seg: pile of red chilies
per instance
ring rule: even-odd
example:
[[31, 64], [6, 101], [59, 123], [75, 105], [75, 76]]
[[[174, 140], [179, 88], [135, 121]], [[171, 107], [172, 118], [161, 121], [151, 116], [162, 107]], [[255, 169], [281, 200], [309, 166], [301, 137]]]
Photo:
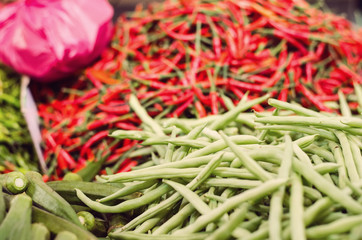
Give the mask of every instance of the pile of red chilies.
[[[272, 96], [284, 101], [295, 101], [309, 107], [328, 112], [334, 112], [333, 103], [338, 102], [337, 90], [341, 90], [347, 97], [351, 108], [356, 110], [357, 105], [352, 83], [362, 83], [362, 34], [352, 29], [351, 23], [341, 17], [314, 8], [302, 0], [207, 0], [203, 1], [183, 0], [169, 0], [164, 2], [150, 5], [145, 11], [140, 6], [129, 15], [120, 17], [115, 28], [115, 34], [110, 48], [102, 55], [101, 59], [86, 71], [73, 86], [50, 102], [38, 104], [39, 113], [43, 121], [44, 152], [47, 163], [51, 166], [51, 160], [56, 161], [53, 179], [59, 179], [67, 171], [77, 171], [85, 167], [89, 162], [98, 161], [102, 156], [107, 158], [104, 164], [112, 172], [127, 171], [138, 162], [133, 159], [124, 159], [123, 154], [130, 149], [137, 146], [137, 141], [124, 140], [116, 142], [107, 136], [109, 132], [115, 129], [137, 129], [140, 122], [127, 103], [129, 93], [134, 92], [152, 117], [192, 117], [201, 118], [211, 114], [223, 113], [226, 109], [225, 98], [232, 100], [236, 104], [247, 92], [249, 100], [271, 92]], [[267, 110], [262, 104], [252, 107], [257, 111]], [[43, 90], [44, 95], [50, 93]]]

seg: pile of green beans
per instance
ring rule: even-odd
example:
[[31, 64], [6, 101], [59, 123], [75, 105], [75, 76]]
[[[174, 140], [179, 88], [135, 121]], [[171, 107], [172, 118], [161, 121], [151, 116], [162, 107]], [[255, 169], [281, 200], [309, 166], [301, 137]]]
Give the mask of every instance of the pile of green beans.
[[37, 158], [36, 158], [29, 132], [28, 132], [25, 120], [20, 110], [20, 79], [19, 75], [14, 73], [10, 70], [1, 65], [0, 66], [0, 173], [15, 170], [37, 170]]
[[[142, 140], [142, 146], [150, 152], [149, 160], [136, 167], [131, 171], [108, 175], [97, 176], [97, 181], [106, 184], [125, 184], [119, 191], [99, 199], [90, 198], [83, 191], [76, 189], [77, 196], [83, 203], [96, 212], [124, 217], [127, 221], [114, 227], [107, 236], [113, 239], [292, 239], [362, 239], [362, 133], [360, 116], [352, 116], [347, 105], [343, 105], [344, 94], [340, 94], [342, 116], [310, 110], [293, 103], [286, 103], [266, 96], [250, 101], [242, 100], [236, 107], [227, 101], [229, 110], [222, 115], [206, 117], [202, 119], [166, 119], [157, 121], [149, 117], [134, 95], [130, 97], [130, 105], [143, 122], [143, 131], [131, 131], [117, 130], [111, 134], [114, 138]], [[244, 112], [267, 98], [270, 106], [274, 107], [274, 112], [256, 113]], [[114, 205], [110, 202], [137, 193], [140, 197], [122, 201]]]

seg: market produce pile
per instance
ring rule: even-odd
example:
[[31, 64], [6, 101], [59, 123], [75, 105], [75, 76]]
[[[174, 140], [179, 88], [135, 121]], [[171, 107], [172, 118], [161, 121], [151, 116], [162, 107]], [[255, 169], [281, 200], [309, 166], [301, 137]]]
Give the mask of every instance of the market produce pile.
[[[32, 171], [17, 171], [0, 175], [0, 240], [3, 232], [17, 239], [27, 236], [34, 236], [38, 239], [229, 239], [362, 239], [362, 31], [343, 18], [320, 10], [301, 0], [232, 0], [167, 1], [151, 4], [145, 10], [140, 6], [118, 19], [111, 45], [94, 64], [86, 69], [79, 77], [47, 86], [33, 82], [31, 87], [40, 113], [44, 155], [48, 170], [39, 173]], [[24, 214], [21, 224], [13, 224], [20, 214]]]
[[[112, 138], [141, 140], [153, 157], [132, 171], [100, 176], [93, 182], [82, 182], [74, 175], [68, 175], [67, 180], [44, 183], [40, 174], [35, 172], [28, 172], [23, 175], [18, 172], [0, 175], [0, 181], [5, 191], [4, 198], [8, 204], [0, 202], [0, 210], [9, 209], [0, 227], [0, 232], [6, 230], [12, 236], [36, 234], [30, 223], [43, 225], [43, 231], [58, 235], [65, 231], [77, 239], [95, 239], [93, 235], [110, 239], [285, 239], [359, 239], [362, 235], [362, 159], [361, 118], [352, 116], [337, 116], [315, 111], [265, 96], [249, 101], [245, 98], [237, 105], [227, 104], [230, 110], [221, 115], [210, 116], [199, 119], [170, 119], [154, 120], [147, 114], [135, 95], [130, 95], [130, 106], [143, 122], [143, 130], [118, 130], [111, 133]], [[249, 108], [267, 99], [270, 105], [276, 108], [274, 112], [248, 113]], [[20, 224], [10, 224], [19, 219], [14, 212], [27, 213]], [[347, 104], [341, 104], [341, 110], [346, 113], [351, 112]], [[22, 229], [22, 231], [8, 231], [11, 229]], [[21, 211], [19, 206], [27, 205]]]
[[[269, 92], [275, 97], [283, 101], [294, 101], [310, 108], [328, 112], [338, 112], [338, 90], [346, 94], [348, 103], [355, 114], [359, 111], [353, 83], [362, 83], [361, 73], [362, 65], [362, 35], [353, 30], [352, 24], [343, 18], [313, 8], [303, 1], [259, 1], [189, 1], [167, 1], [150, 5], [146, 10], [138, 9], [128, 15], [119, 17], [111, 46], [97, 63], [85, 70], [85, 74], [72, 85], [61, 88], [63, 93], [59, 94], [59, 86], [52, 92], [47, 91], [35, 92], [36, 96], [43, 95], [47, 99], [39, 102], [39, 114], [43, 121], [44, 152], [49, 165], [57, 159], [57, 171], [48, 173], [55, 179], [61, 178], [66, 170], [77, 170], [83, 168], [88, 162], [99, 161], [104, 157], [98, 157], [99, 149], [111, 149], [104, 160], [113, 172], [126, 170], [135, 163], [128, 159], [121, 165], [123, 153], [136, 145], [137, 141], [126, 140], [115, 142], [106, 135], [118, 128], [129, 130], [136, 130], [140, 122], [128, 105], [128, 99], [131, 92], [135, 93], [151, 116], [156, 118], [167, 117], [179, 117], [198, 118], [225, 112], [226, 96], [236, 105], [248, 91], [248, 99], [253, 99]], [[251, 107], [257, 111], [268, 110], [268, 106], [263, 103]]]
[[37, 170], [37, 160], [29, 132], [28, 132], [25, 120], [20, 110], [20, 94], [21, 88], [20, 83], [20, 76], [4, 66], [0, 64], [0, 173], [17, 170]]

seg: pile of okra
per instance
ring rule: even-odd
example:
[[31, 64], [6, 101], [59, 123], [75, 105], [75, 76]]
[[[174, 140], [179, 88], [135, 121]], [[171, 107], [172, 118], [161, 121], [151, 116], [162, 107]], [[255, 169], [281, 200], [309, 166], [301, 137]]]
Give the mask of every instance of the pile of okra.
[[[228, 112], [199, 119], [168, 118], [157, 120], [150, 117], [135, 95], [130, 96], [129, 105], [142, 121], [141, 130], [116, 130], [109, 135], [116, 139], [140, 140], [140, 146], [125, 153], [123, 158], [140, 157], [144, 160], [131, 171], [97, 176], [93, 182], [85, 182], [77, 173], [70, 173], [61, 181], [44, 183], [41, 174], [32, 171], [16, 172], [0, 175], [2, 189], [0, 197], [0, 239], [141, 239], [216, 239], [362, 239], [362, 120], [360, 116], [353, 115], [342, 92], [339, 92], [339, 105], [342, 115], [311, 110], [294, 103], [288, 103], [274, 99], [267, 95], [251, 100], [244, 98], [235, 106], [231, 100], [224, 96]], [[259, 113], [250, 111], [251, 107], [266, 101], [274, 111]], [[356, 84], [355, 89], [360, 107], [362, 107], [362, 87]]]

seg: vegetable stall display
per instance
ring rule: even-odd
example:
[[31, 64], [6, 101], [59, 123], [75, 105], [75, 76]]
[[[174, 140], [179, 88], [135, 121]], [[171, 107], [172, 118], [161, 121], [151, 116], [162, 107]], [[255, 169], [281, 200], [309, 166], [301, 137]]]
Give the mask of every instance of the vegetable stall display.
[[[281, 101], [296, 102], [308, 108], [338, 114], [340, 94], [344, 94], [353, 114], [361, 113], [357, 96], [362, 93], [354, 91], [354, 85], [362, 83], [361, 73], [362, 65], [362, 35], [344, 18], [320, 10], [302, 0], [294, 1], [247, 0], [243, 1], [183, 1], [169, 0], [164, 2], [151, 4], [145, 10], [138, 6], [134, 12], [121, 16], [118, 20], [111, 46], [94, 65], [86, 69], [76, 82], [60, 87], [46, 89], [35, 86], [33, 90], [38, 99], [39, 114], [42, 119], [45, 158], [49, 167], [46, 178], [60, 179], [69, 171], [77, 172], [91, 180], [98, 173], [113, 173], [127, 171], [142, 157], [142, 152], [123, 154], [139, 149], [139, 140], [113, 139], [108, 136], [114, 129], [138, 130], [141, 121], [129, 106], [129, 95], [134, 92], [152, 118], [175, 117], [201, 118], [226, 112], [228, 103], [237, 104], [245, 95], [250, 101], [268, 93]], [[251, 107], [259, 112], [272, 110], [264, 101]]]
[[[98, 176], [94, 182], [71, 181], [67, 180], [44, 183], [40, 174], [34, 172], [7, 174], [1, 175], [0, 182], [3, 186], [5, 202], [11, 200], [10, 209], [2, 207], [0, 198], [0, 217], [4, 215], [4, 209], [8, 209], [0, 228], [15, 229], [20, 224], [8, 224], [15, 219], [13, 215], [27, 212], [27, 217], [23, 217], [23, 231], [30, 228], [30, 219], [34, 222], [31, 231], [37, 235], [43, 225], [42, 235], [47, 230], [57, 237], [64, 234], [75, 239], [94, 239], [94, 235], [108, 239], [325, 239], [361, 239], [362, 211], [362, 143], [361, 118], [354, 116], [338, 116], [311, 110], [296, 104], [287, 103], [265, 95], [248, 102], [244, 97], [236, 106], [229, 103], [226, 113], [199, 119], [178, 118], [154, 120], [147, 114], [135, 95], [130, 95], [131, 107], [142, 121], [142, 130], [117, 130], [111, 133], [112, 138], [142, 140], [143, 149], [149, 149], [150, 157], [132, 171]], [[251, 107], [266, 100], [275, 112], [249, 113]], [[9, 192], [13, 184], [22, 187], [25, 194]], [[20, 203], [17, 198], [24, 198], [22, 209], [13, 207]], [[341, 111], [347, 112], [350, 108], [345, 104], [341, 104]], [[28, 211], [33, 211], [31, 218]]]

